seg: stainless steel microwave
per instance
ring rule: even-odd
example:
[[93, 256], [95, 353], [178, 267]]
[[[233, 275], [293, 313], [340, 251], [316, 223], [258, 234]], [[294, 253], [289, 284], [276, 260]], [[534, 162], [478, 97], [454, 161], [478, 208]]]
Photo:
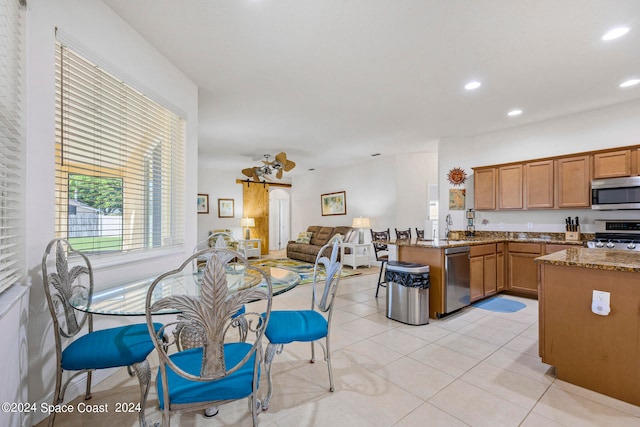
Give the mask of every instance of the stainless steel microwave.
[[613, 178], [594, 180], [592, 182], [592, 209], [597, 210], [619, 210], [640, 209], [640, 176], [632, 177]]

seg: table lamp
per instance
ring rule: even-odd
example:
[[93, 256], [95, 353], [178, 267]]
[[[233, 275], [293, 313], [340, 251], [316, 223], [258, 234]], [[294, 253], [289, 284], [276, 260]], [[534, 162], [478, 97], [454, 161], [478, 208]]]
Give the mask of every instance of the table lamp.
[[364, 242], [364, 229], [366, 228], [370, 228], [370, 222], [369, 218], [363, 217], [359, 217], [353, 218], [352, 227], [352, 228], [359, 229], [358, 239], [358, 243], [361, 244], [365, 243]]
[[246, 217], [241, 219], [241, 226], [246, 228], [245, 229], [245, 240], [249, 240], [250, 238], [250, 231], [249, 227], [255, 227], [255, 222], [254, 218], [250, 218]]

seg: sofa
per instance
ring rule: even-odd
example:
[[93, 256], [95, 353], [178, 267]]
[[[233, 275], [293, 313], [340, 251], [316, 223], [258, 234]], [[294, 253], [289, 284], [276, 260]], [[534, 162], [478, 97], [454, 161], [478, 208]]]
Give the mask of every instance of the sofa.
[[[334, 235], [339, 234], [343, 236], [344, 241], [348, 241], [354, 233], [352, 227], [343, 226], [333, 227], [313, 226], [309, 226], [305, 233], [311, 233], [308, 243], [304, 242], [305, 238], [300, 234], [297, 240], [288, 242], [286, 250], [286, 254], [288, 258], [307, 262], [311, 263], [315, 263], [317, 255], [320, 250]], [[329, 257], [333, 248], [328, 248], [323, 255]]]

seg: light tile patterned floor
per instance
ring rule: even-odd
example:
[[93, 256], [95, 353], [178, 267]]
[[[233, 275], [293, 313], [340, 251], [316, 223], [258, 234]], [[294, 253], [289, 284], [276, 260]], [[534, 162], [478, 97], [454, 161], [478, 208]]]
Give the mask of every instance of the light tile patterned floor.
[[[640, 426], [640, 408], [555, 379], [551, 368], [541, 362], [537, 354], [537, 301], [511, 297], [526, 304], [526, 309], [513, 313], [503, 314], [470, 307], [457, 314], [422, 326], [410, 326], [388, 319], [385, 315], [385, 293], [374, 299], [377, 273], [341, 280], [332, 333], [332, 353], [336, 390], [332, 393], [328, 391], [328, 375], [324, 361], [309, 364], [309, 345], [291, 344], [274, 361], [274, 394], [269, 410], [259, 416], [261, 426], [283, 427], [390, 426], [398, 427], [423, 426], [502, 426], [511, 427]], [[219, 416], [206, 420], [200, 413], [184, 414], [171, 418], [174, 426], [243, 426], [251, 424], [246, 400], [221, 407]], [[95, 387], [93, 403], [128, 401], [136, 401], [136, 383], [122, 371]], [[81, 415], [75, 414], [58, 416], [56, 426], [137, 426], [136, 416], [116, 414]], [[274, 299], [274, 307], [280, 309], [309, 307], [311, 286], [302, 286]], [[155, 389], [151, 391], [147, 417], [149, 421], [159, 421]]]

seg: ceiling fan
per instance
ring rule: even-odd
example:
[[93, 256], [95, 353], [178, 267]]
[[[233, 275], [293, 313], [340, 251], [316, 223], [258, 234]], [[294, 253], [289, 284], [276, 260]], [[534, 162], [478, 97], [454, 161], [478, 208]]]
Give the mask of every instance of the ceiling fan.
[[256, 182], [260, 182], [260, 177], [270, 175], [276, 172], [276, 178], [281, 179], [283, 175], [283, 172], [287, 172], [291, 170], [296, 166], [295, 162], [288, 160], [285, 152], [281, 152], [276, 155], [274, 160], [270, 160], [272, 155], [266, 154], [264, 156], [264, 160], [262, 160], [263, 165], [243, 169], [242, 172], [246, 177], [252, 178]]

